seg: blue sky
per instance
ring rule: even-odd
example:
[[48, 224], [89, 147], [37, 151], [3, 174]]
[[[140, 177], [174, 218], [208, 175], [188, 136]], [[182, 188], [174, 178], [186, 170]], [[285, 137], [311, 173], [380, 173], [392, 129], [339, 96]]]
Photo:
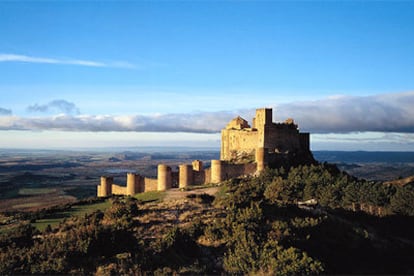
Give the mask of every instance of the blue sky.
[[255, 107], [273, 107], [276, 120], [293, 117], [302, 129], [312, 132], [312, 149], [377, 150], [414, 150], [414, 1], [229, 1], [171, 1], [7, 1], [0, 4], [0, 148], [26, 147], [80, 147], [183, 145], [219, 146], [218, 132], [231, 118], [239, 114], [251, 121]]

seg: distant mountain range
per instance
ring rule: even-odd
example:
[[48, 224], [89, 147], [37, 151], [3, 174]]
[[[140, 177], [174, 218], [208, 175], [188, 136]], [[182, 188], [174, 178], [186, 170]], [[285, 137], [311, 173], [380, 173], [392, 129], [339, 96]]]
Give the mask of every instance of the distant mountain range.
[[414, 163], [414, 152], [392, 152], [374, 151], [376, 152], [368, 151], [313, 151], [313, 154], [316, 159], [321, 162], [336, 163]]
[[[193, 153], [201, 154], [206, 153], [209, 155], [216, 153], [218, 158], [220, 152], [220, 148], [210, 147], [119, 147], [117, 148], [86, 148], [57, 150], [29, 149], [0, 149], [0, 155], [21, 154], [35, 153], [40, 154], [71, 153], [94, 152], [101, 153], [105, 152], [112, 153], [122, 153], [127, 152], [167, 154], [172, 155], [186, 153], [186, 154]], [[377, 151], [312, 151], [315, 158], [316, 159], [321, 162], [338, 163], [414, 163], [414, 152], [399, 152]]]

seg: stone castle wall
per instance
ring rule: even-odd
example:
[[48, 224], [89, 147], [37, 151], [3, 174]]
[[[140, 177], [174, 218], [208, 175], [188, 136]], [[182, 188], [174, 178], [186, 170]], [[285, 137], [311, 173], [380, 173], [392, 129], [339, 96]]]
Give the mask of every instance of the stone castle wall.
[[230, 160], [235, 158], [234, 153], [237, 152], [254, 153], [255, 148], [257, 147], [258, 131], [253, 129], [243, 129], [242, 131], [234, 129], [222, 129], [222, 147], [220, 159], [225, 160]]
[[127, 195], [127, 187], [118, 185], [116, 184], [112, 184], [111, 190], [112, 188], [112, 194], [115, 195]]
[[[198, 170], [194, 170], [193, 166], [185, 164], [179, 166], [180, 170], [177, 172], [172, 172], [170, 167], [162, 164], [158, 165], [158, 174], [157, 179], [143, 177], [138, 174], [130, 173], [127, 174], [127, 186], [121, 186], [117, 184], [113, 184], [113, 177], [101, 177], [101, 185], [97, 185], [97, 197], [104, 197], [114, 195], [133, 195], [137, 193], [153, 191], [164, 191], [175, 187], [184, 188], [195, 185], [201, 185], [211, 183], [218, 183], [236, 177], [255, 173], [257, 169], [256, 163], [242, 164], [234, 164], [220, 160], [212, 160], [212, 166], [209, 168]], [[175, 179], [175, 185], [173, 185], [173, 179]]]
[[299, 134], [300, 136], [300, 142], [302, 149], [310, 151], [310, 134], [308, 133], [301, 133]]
[[248, 175], [253, 174], [256, 172], [257, 168], [257, 164], [255, 163], [248, 163], [246, 164], [224, 164], [224, 180], [226, 180], [244, 175]]
[[301, 145], [299, 131], [296, 129], [292, 129], [288, 128], [284, 129], [277, 129], [272, 125], [265, 128], [265, 136], [266, 138], [263, 147], [275, 152], [279, 152], [300, 151], [301, 149]]
[[158, 179], [148, 178], [145, 177], [144, 180], [144, 187], [143, 192], [156, 191], [158, 190]]
[[203, 171], [205, 172], [201, 172], [198, 174], [202, 177], [201, 178], [199, 182], [194, 182], [197, 184], [208, 183], [212, 183], [211, 180], [211, 168], [208, 168]]

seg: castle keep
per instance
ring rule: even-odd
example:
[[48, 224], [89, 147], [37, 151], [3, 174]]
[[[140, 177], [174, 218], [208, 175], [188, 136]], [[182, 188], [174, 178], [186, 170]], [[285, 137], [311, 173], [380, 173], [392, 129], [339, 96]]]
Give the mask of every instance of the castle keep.
[[184, 188], [188, 186], [212, 183], [219, 183], [225, 180], [244, 175], [250, 175], [261, 171], [266, 167], [287, 167], [315, 162], [309, 147], [309, 133], [301, 133], [292, 119], [288, 119], [283, 123], [273, 123], [272, 108], [257, 109], [251, 126], [241, 116], [231, 120], [221, 132], [221, 145], [220, 160], [211, 160], [210, 168], [204, 168], [202, 161], [196, 160], [191, 164], [183, 164], [179, 166], [178, 172], [173, 172], [169, 166], [162, 164], [158, 165], [157, 179], [148, 178], [134, 173], [127, 173], [127, 187], [121, 186], [113, 183], [113, 177], [101, 176], [101, 184], [97, 186], [97, 197], [104, 197], [112, 195], [132, 195], [143, 192], [152, 191], [162, 191], [173, 188]]
[[[293, 119], [288, 119], [283, 123], [274, 123], [272, 116], [272, 109], [265, 108], [256, 110], [256, 114], [251, 128], [247, 121], [240, 117], [234, 119], [222, 130], [221, 147], [221, 160], [233, 161], [238, 159], [242, 156], [253, 156], [256, 154], [256, 162], [263, 158], [257, 155], [264, 154], [264, 161], [273, 167], [279, 165], [294, 165], [295, 161], [290, 159], [296, 158], [307, 159], [300, 163], [306, 163], [312, 159], [309, 146], [309, 133], [300, 133], [298, 128]], [[278, 159], [282, 162], [283, 158], [285, 164], [276, 164]]]

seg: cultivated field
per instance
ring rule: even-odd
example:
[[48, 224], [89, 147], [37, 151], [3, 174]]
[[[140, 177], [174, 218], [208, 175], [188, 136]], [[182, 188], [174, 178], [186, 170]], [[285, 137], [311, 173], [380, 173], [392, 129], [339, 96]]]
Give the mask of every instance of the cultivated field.
[[156, 177], [158, 163], [164, 163], [176, 170], [180, 163], [189, 163], [196, 159], [202, 160], [207, 166], [211, 159], [218, 159], [219, 151], [193, 150], [186, 149], [171, 151], [164, 149], [158, 151], [147, 149], [147, 152], [141, 151], [84, 152], [76, 151], [42, 151], [4, 150], [0, 151], [0, 211], [32, 211], [57, 205], [69, 203], [81, 199], [96, 196], [96, 188], [102, 175], [114, 175], [115, 183], [126, 186], [126, 172], [135, 172], [148, 177]]

